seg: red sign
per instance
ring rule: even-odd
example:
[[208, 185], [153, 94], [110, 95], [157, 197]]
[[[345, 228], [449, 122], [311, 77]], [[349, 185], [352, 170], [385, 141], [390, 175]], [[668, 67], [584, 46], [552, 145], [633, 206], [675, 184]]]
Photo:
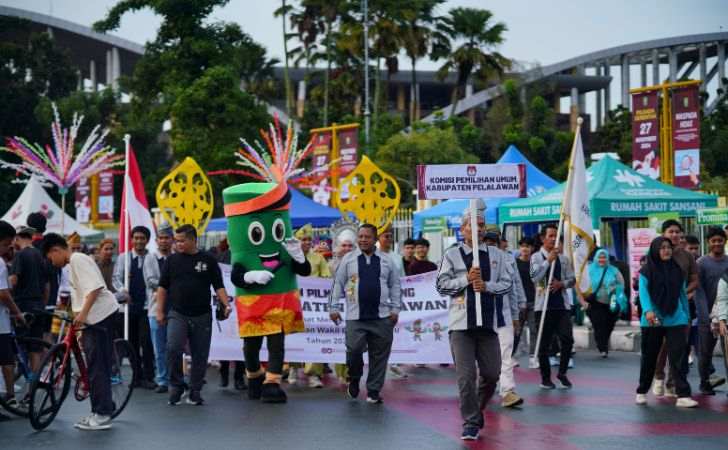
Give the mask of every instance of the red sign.
[[632, 99], [633, 120], [632, 125], [632, 134], [633, 168], [636, 172], [654, 179], [658, 179], [660, 172], [659, 126], [658, 111], [658, 91], [634, 93]]
[[318, 175], [327, 172], [327, 167], [330, 161], [330, 156], [331, 132], [322, 132], [317, 135], [313, 144], [314, 148], [312, 155], [313, 160], [311, 173], [314, 175]]
[[699, 178], [700, 168], [700, 129], [699, 96], [698, 85], [676, 89], [672, 91], [672, 138], [674, 153], [675, 169], [674, 186], [692, 189], [698, 189], [700, 182]]
[[86, 178], [81, 178], [75, 188], [75, 200], [76, 220], [80, 223], [89, 223], [91, 220], [91, 190], [89, 180]]
[[114, 197], [113, 174], [111, 171], [106, 171], [99, 174], [98, 209], [98, 221], [104, 221], [113, 222], [114, 218]]
[[353, 171], [357, 164], [358, 131], [359, 129], [355, 128], [353, 129], [340, 131], [338, 134], [339, 152], [339, 162], [338, 166], [339, 170], [339, 175], [342, 177]]

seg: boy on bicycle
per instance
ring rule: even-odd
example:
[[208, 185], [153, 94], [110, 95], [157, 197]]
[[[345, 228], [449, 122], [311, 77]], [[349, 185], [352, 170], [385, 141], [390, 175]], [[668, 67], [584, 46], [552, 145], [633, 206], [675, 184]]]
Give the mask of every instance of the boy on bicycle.
[[87, 326], [83, 330], [81, 339], [88, 369], [91, 406], [91, 415], [78, 421], [74, 427], [84, 430], [104, 430], [110, 428], [111, 415], [114, 410], [111, 387], [112, 354], [114, 315], [118, 310], [118, 304], [114, 296], [108, 289], [99, 268], [91, 257], [80, 252], [72, 253], [65, 239], [58, 234], [50, 233], [45, 236], [43, 244], [43, 253], [55, 267], [60, 268], [68, 265], [71, 290], [71, 306], [75, 314], [74, 323], [78, 326]]

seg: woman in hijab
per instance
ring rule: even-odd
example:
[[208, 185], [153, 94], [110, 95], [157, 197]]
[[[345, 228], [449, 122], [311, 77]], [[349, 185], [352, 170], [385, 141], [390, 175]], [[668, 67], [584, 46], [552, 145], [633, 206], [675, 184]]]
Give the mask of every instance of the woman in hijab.
[[592, 263], [588, 266], [592, 293], [586, 300], [586, 313], [591, 321], [598, 350], [603, 358], [607, 358], [610, 337], [620, 313], [627, 309], [627, 301], [624, 291], [624, 278], [616, 267], [610, 264], [608, 251], [600, 248], [596, 253]]
[[650, 388], [654, 374], [657, 357], [664, 339], [666, 344], [670, 368], [674, 380], [678, 398], [676, 403], [676, 407], [691, 408], [698, 405], [691, 397], [691, 389], [684, 374], [679, 370], [680, 362], [687, 347], [687, 336], [686, 329], [690, 320], [685, 278], [682, 271], [673, 258], [673, 245], [669, 239], [658, 237], [652, 242], [644, 265], [639, 274], [639, 294], [642, 307], [641, 326], [641, 362], [639, 386], [637, 389], [636, 402], [639, 406], [647, 403], [646, 395]]

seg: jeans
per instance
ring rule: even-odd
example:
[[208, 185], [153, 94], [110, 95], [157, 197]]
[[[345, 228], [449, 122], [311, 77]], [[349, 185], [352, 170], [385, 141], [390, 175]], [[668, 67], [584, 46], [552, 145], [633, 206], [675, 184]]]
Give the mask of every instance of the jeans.
[[181, 389], [184, 384], [184, 380], [182, 355], [185, 348], [185, 344], [189, 342], [191, 360], [190, 387], [192, 391], [200, 391], [204, 383], [208, 360], [211, 341], [212, 325], [212, 319], [211, 312], [198, 316], [185, 316], [172, 309], [168, 316], [167, 333], [167, 365], [170, 375], [170, 385], [175, 389]]
[[114, 319], [113, 314], [103, 320], [83, 330], [81, 338], [81, 342], [86, 359], [88, 373], [91, 407], [91, 412], [99, 415], [108, 416], [112, 414], [115, 408], [113, 403], [111, 385], [113, 341], [113, 329]]
[[[547, 310], [544, 322], [540, 345], [538, 351], [539, 365], [542, 381], [550, 380], [551, 374], [551, 370], [549, 361], [550, 351], [554, 337], [558, 338], [560, 350], [560, 355], [559, 374], [564, 374], [568, 371], [568, 366], [574, 342], [573, 335], [573, 327], [570, 310]], [[542, 312], [538, 311], [535, 315], [536, 322], [540, 323]]]
[[680, 326], [666, 327], [660, 326], [642, 327], [641, 360], [638, 394], [645, 394], [649, 391], [655, 372], [659, 352], [664, 343], [670, 370], [678, 397], [690, 397], [691, 389], [686, 378], [686, 374], [680, 369], [680, 363], [685, 354], [687, 341], [686, 326]]
[[350, 381], [358, 383], [363, 374], [364, 363], [363, 353], [368, 351], [369, 361], [369, 371], [366, 382], [367, 392], [379, 394], [384, 384], [387, 365], [392, 346], [394, 325], [390, 318], [371, 320], [352, 320], [346, 321], [346, 358]]
[[460, 412], [465, 426], [471, 426], [482, 428], [484, 424], [483, 410], [494, 393], [498, 382], [501, 368], [501, 351], [498, 336], [495, 331], [482, 329], [480, 330], [473, 330], [451, 331], [449, 335], [451, 351], [455, 365], [460, 405]]
[[159, 324], [155, 317], [149, 317], [150, 332], [154, 351], [155, 359], [156, 378], [155, 383], [161, 386], [167, 386], [169, 383], [169, 377], [167, 365], [167, 326]]

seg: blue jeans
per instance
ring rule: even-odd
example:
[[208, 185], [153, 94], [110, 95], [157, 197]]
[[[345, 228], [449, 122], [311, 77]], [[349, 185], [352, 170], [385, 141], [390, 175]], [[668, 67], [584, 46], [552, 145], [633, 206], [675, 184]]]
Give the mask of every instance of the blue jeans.
[[169, 379], [166, 354], [167, 342], [167, 329], [166, 325], [160, 325], [157, 321], [155, 317], [149, 317], [150, 331], [154, 350], [155, 358], [156, 384], [163, 386], [167, 386], [169, 383]]

